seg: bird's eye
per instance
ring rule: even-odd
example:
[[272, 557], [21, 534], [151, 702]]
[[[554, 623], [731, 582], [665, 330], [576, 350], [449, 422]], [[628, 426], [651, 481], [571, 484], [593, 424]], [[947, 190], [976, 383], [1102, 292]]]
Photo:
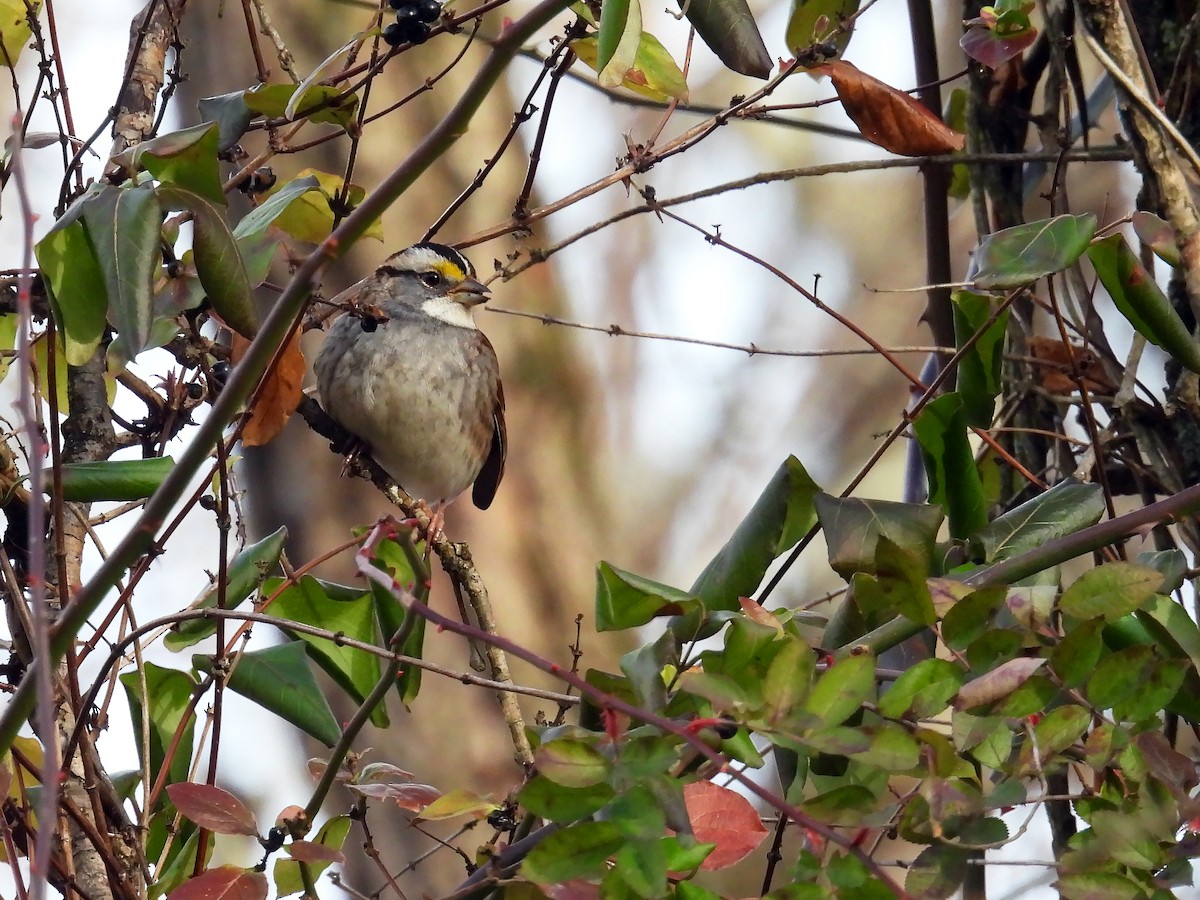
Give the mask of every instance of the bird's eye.
[[435, 271], [429, 271], [422, 274], [420, 277], [423, 283], [430, 288], [439, 287], [443, 282], [443, 278], [441, 274]]

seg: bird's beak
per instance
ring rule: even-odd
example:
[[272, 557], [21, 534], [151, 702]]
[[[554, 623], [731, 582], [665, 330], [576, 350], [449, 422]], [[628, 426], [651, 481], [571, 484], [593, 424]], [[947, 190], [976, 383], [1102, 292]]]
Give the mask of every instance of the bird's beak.
[[484, 303], [491, 298], [489, 288], [476, 279], [466, 278], [450, 290], [451, 297], [455, 301], [468, 308]]

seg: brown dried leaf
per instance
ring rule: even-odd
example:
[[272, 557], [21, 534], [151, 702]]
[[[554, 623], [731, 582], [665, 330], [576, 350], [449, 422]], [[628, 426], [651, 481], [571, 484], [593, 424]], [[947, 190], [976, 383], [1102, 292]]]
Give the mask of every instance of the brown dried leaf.
[[307, 363], [300, 349], [298, 331], [282, 349], [278, 362], [265, 380], [250, 412], [248, 420], [242, 434], [242, 442], [245, 447], [260, 446], [272, 440], [280, 433], [295, 410], [302, 396], [302, 385]]
[[1098, 356], [1092, 350], [1080, 345], [1072, 344], [1070, 350], [1058, 339], [1034, 336], [1030, 340], [1030, 352], [1045, 368], [1042, 375], [1042, 387], [1048, 392], [1054, 394], [1070, 394], [1079, 390], [1077, 378], [1081, 380], [1088, 391], [1109, 394], [1115, 393], [1118, 387], [1107, 375]]
[[918, 100], [865, 73], [844, 60], [834, 60], [812, 70], [829, 75], [846, 112], [866, 139], [896, 154], [908, 156], [922, 156], [954, 152], [963, 149], [965, 137], [947, 126]]
[[1008, 661], [964, 685], [959, 691], [954, 701], [955, 708], [964, 710], [991, 703], [1006, 697], [1022, 685], [1040, 668], [1046, 663], [1045, 659], [1033, 657], [1019, 657]]

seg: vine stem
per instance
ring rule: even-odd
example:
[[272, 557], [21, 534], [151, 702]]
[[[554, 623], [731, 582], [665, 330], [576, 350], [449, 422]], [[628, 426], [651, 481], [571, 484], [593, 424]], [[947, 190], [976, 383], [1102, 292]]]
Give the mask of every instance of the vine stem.
[[[1143, 527], [1194, 514], [1200, 510], [1200, 485], [1193, 485], [1172, 496], [1116, 518], [1106, 520], [1083, 530], [1046, 542], [1019, 556], [1004, 560], [967, 574], [963, 582], [977, 589], [998, 585], [1008, 585], [1061, 563], [1118, 542], [1138, 532]], [[861, 648], [866, 646], [877, 653], [923, 631], [927, 626], [908, 618], [898, 617], [836, 649], [833, 655], [840, 660]]]

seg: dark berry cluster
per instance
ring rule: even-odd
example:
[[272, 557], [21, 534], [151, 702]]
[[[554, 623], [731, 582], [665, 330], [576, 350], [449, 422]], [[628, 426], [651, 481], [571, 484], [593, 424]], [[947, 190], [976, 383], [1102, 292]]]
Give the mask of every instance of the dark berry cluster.
[[388, 0], [395, 12], [396, 22], [387, 26], [383, 31], [382, 36], [385, 42], [391, 46], [397, 46], [403, 43], [420, 44], [428, 38], [430, 31], [430, 24], [438, 20], [442, 12], [442, 3], [438, 0]]

